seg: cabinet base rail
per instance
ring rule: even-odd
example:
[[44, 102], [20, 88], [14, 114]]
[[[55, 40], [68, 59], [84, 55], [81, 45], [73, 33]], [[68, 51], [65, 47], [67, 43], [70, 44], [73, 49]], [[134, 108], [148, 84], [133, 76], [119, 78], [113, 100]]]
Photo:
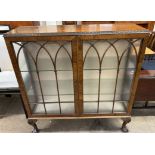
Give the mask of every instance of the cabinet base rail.
[[[122, 118], [123, 122], [121, 128], [120, 128], [122, 132], [127, 133], [128, 131], [127, 124], [131, 122], [131, 117], [124, 117]], [[32, 133], [39, 133], [40, 130], [39, 129], [36, 123], [38, 120], [36, 119], [28, 119], [28, 121], [27, 121], [30, 126], [31, 124], [32, 128], [33, 126]], [[96, 118], [95, 123], [96, 124], [101, 125], [101, 123], [98, 119], [100, 118]], [[102, 118], [100, 119], [104, 119], [106, 118]]]

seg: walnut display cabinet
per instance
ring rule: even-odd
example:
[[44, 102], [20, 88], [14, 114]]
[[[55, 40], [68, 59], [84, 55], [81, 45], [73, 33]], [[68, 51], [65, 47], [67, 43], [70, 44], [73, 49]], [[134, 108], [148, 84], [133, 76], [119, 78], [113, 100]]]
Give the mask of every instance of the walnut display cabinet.
[[131, 115], [132, 105], [134, 101], [135, 93], [138, 81], [138, 77], [143, 59], [146, 44], [149, 33], [150, 32], [141, 27], [133, 24], [104, 24], [102, 25], [65, 25], [40, 27], [36, 26], [23, 27], [19, 27], [9, 32], [4, 35], [6, 43], [18, 82], [23, 99], [25, 112], [28, 120], [28, 123], [34, 127], [34, 132], [39, 132], [36, 121], [42, 119], [77, 119], [100, 118], [120, 118], [123, 120], [122, 131], [127, 132], [126, 124], [131, 121]]

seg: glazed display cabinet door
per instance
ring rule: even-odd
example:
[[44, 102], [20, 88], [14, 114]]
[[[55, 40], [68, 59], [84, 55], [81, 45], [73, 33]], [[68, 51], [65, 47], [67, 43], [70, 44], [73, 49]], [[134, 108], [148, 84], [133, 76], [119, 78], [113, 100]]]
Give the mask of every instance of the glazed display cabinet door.
[[104, 114], [123, 113], [127, 113], [129, 103], [130, 95], [132, 92], [131, 88], [134, 75], [135, 71], [137, 67], [138, 54], [140, 49], [141, 39], [116, 39], [118, 40], [112, 39], [114, 40], [97, 40], [83, 41], [83, 114], [94, 114], [99, 113]]
[[16, 57], [20, 70], [26, 91], [28, 98], [30, 107], [32, 114], [47, 114], [51, 115], [56, 114], [75, 114], [74, 88], [73, 79], [73, 61], [71, 41], [36, 41], [34, 42], [17, 42], [13, 43], [14, 48], [16, 53]]

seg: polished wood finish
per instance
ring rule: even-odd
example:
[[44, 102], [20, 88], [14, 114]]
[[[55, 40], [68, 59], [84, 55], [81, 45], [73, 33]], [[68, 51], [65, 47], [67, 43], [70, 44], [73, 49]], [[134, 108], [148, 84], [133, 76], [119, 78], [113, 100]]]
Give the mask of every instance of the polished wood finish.
[[79, 38], [77, 38], [78, 51], [77, 52], [77, 60], [78, 64], [77, 62], [78, 68], [78, 82], [79, 80], [78, 84], [79, 82], [78, 87], [78, 91], [79, 95], [78, 102], [80, 113], [81, 115], [83, 112], [83, 47], [82, 40]]
[[80, 111], [78, 103], [79, 94], [78, 91], [78, 83], [77, 85], [78, 77], [78, 68], [77, 64], [78, 62], [77, 58], [78, 54], [77, 56], [78, 49], [78, 45], [77, 38], [75, 38], [74, 40], [73, 38], [72, 45], [72, 51], [73, 65], [73, 77], [74, 81], [73, 79], [74, 85], [74, 93], [75, 105], [74, 103], [75, 109], [75, 114], [78, 116], [80, 113]]
[[147, 30], [141, 27], [134, 24], [97, 24], [95, 25], [61, 25], [43, 26], [25, 26], [19, 27], [7, 33], [6, 36], [17, 36], [17, 37], [26, 35], [27, 36], [47, 36], [70, 35], [84, 35], [85, 37], [86, 33], [88, 36], [89, 34], [93, 36], [99, 34], [112, 34], [122, 32], [132, 34], [131, 31], [135, 31], [133, 32], [139, 34], [142, 30], [143, 34], [142, 35], [149, 33], [147, 31]]
[[38, 21], [0, 21], [0, 25], [6, 25], [10, 26], [11, 29], [13, 29], [20, 26], [37, 26], [38, 25], [39, 26], [40, 25]]
[[85, 25], [89, 24], [87, 25], [92, 24], [115, 24], [115, 21], [81, 21], [82, 26], [83, 25], [87, 24]]
[[136, 95], [136, 101], [154, 101], [155, 99], [155, 70], [142, 70], [140, 74], [138, 85]]
[[140, 74], [139, 78], [146, 78], [150, 77], [151, 79], [151, 77], [155, 77], [155, 70], [141, 70], [141, 74]]
[[147, 29], [152, 31], [154, 28], [154, 26], [155, 22], [153, 21], [82, 21], [81, 24], [111, 24], [120, 23], [124, 24], [129, 23], [133, 23], [143, 27]]
[[[28, 114], [28, 119], [35, 119], [33, 120], [42, 119], [63, 119], [63, 118], [67, 119], [90, 118], [126, 118], [123, 123], [122, 130], [126, 130], [126, 124], [130, 121], [132, 105], [134, 101], [137, 84], [142, 62], [143, 61], [144, 53], [149, 33], [148, 31], [141, 27], [134, 24], [106, 24], [104, 25], [71, 25], [60, 26], [26, 27], [20, 27], [13, 30], [4, 35], [7, 46], [10, 56], [18, 81], [24, 102], [25, 107]], [[127, 109], [127, 112], [117, 113], [118, 112], [107, 114], [102, 114], [98, 113], [94, 114], [87, 114], [83, 113], [83, 53], [83, 43], [84, 41], [96, 39], [96, 40], [111, 39], [117, 39], [119, 38], [124, 39], [128, 39], [132, 38], [134, 39], [138, 38], [143, 40], [140, 46], [140, 50], [139, 52], [136, 70], [134, 76], [132, 83], [132, 88], [130, 93], [130, 97]], [[56, 114], [50, 115], [52, 114], [46, 114], [40, 115], [36, 114], [32, 114], [29, 103], [25, 87], [22, 78], [15, 54], [12, 44], [14, 42], [20, 42], [25, 41], [23, 42], [36, 41], [58, 41], [58, 40], [71, 42], [72, 47], [73, 67], [73, 73], [74, 89], [75, 113], [71, 115]], [[30, 123], [33, 125], [35, 124]]]
[[77, 23], [77, 21], [62, 21], [62, 24], [65, 25], [76, 25]]
[[152, 31], [154, 28], [154, 26], [155, 22], [153, 21], [116, 21], [116, 23], [133, 23], [145, 28]]
[[[147, 45], [147, 47], [155, 52], [155, 32], [152, 32], [149, 37]], [[155, 54], [155, 53], [154, 52], [154, 54]]]

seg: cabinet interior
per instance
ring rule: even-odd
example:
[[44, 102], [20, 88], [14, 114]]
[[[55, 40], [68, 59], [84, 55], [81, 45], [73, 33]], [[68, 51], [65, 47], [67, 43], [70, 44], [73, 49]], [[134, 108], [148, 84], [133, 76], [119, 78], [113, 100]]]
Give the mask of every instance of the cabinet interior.
[[[137, 61], [141, 39], [114, 39], [108, 40], [96, 40], [82, 41], [82, 51], [80, 51], [83, 58], [82, 62], [78, 62], [76, 63], [82, 63], [82, 68], [80, 68], [83, 73], [83, 114], [111, 113], [126, 112], [131, 92], [131, 87], [137, 63]], [[18, 63], [24, 83], [29, 101], [30, 106], [33, 114], [75, 114], [75, 96], [73, 72], [79, 72], [74, 70], [73, 69], [73, 54], [71, 41], [36, 41], [34, 42], [14, 42], [13, 45], [15, 50]], [[76, 80], [78, 85], [80, 81]]]

